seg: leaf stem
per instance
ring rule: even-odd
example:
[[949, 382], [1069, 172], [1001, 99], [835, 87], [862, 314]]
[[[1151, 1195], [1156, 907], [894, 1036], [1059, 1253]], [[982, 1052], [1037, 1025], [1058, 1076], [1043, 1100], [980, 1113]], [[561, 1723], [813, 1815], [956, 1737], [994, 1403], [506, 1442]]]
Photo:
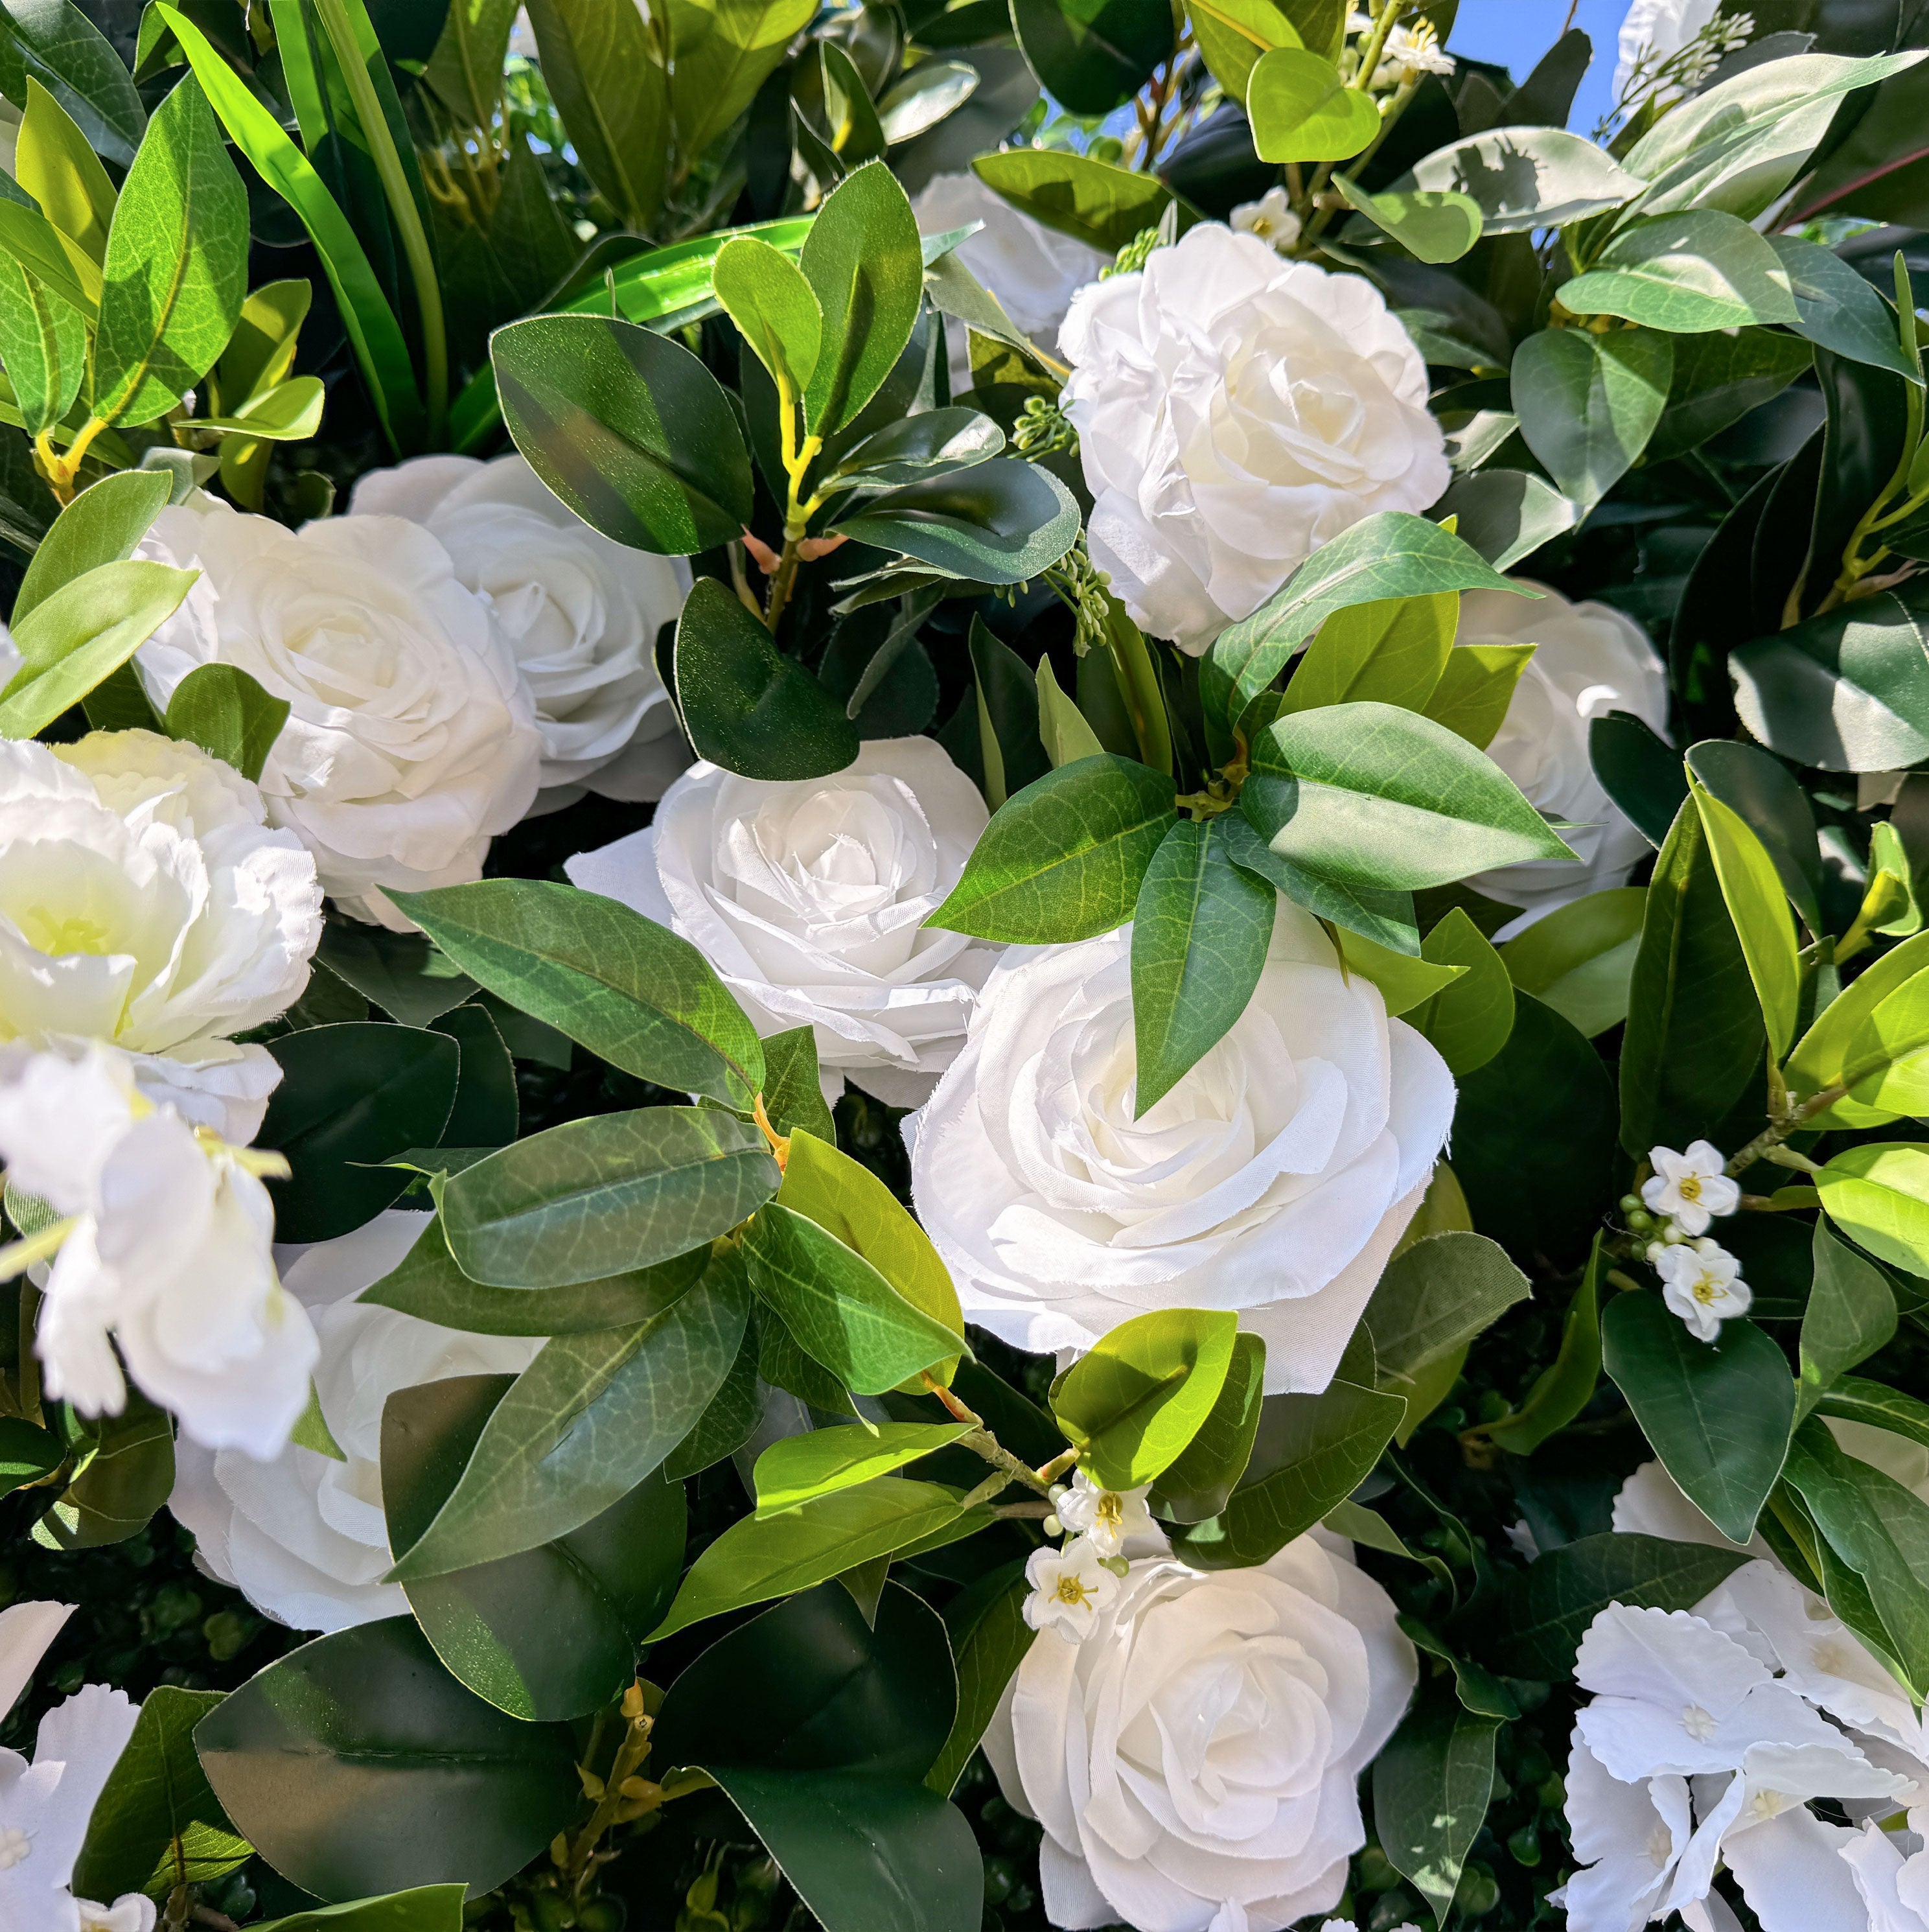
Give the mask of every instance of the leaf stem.
[[376, 92], [341, 0], [315, 0], [316, 7], [337, 60], [390, 208], [415, 289], [421, 320], [430, 440], [439, 448], [446, 440], [449, 385], [446, 327], [439, 283], [426, 232]]
[[1738, 1176], [1800, 1129], [1809, 1120], [1825, 1112], [1847, 1094], [1846, 1087], [1835, 1085], [1821, 1090], [1767, 1127], [1727, 1162], [1724, 1172], [1730, 1177]]
[[922, 1378], [926, 1388], [957, 1420], [971, 1425], [971, 1432], [959, 1438], [957, 1445], [970, 1450], [993, 1465], [1002, 1480], [991, 1479], [971, 1492], [969, 1502], [983, 1501], [1013, 1483], [1023, 1483], [1050, 1499], [1051, 1482], [1045, 1471], [1059, 1470], [1068, 1460], [1064, 1455], [1045, 1466], [1045, 1470], [1035, 1470], [999, 1443], [983, 1420], [927, 1372]]

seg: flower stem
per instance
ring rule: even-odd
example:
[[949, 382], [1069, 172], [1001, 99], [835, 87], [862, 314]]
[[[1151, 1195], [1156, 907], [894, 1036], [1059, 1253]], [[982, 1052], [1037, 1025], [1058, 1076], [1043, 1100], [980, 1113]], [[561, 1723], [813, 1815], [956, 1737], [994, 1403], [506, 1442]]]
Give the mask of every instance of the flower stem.
[[[999, 1444], [984, 1420], [927, 1372], [922, 1378], [927, 1388], [957, 1420], [970, 1424], [971, 1432], [959, 1438], [957, 1446], [969, 1449], [994, 1466], [1000, 1475], [971, 1492], [969, 1502], [983, 1501], [1014, 1482], [1023, 1484], [1050, 1498], [1050, 1480], [1043, 1471], [1035, 1470]], [[1053, 1470], [1065, 1462], [1067, 1459], [1062, 1456], [1045, 1468]]]
[[1846, 1096], [1847, 1088], [1837, 1084], [1820, 1090], [1763, 1130], [1727, 1162], [1724, 1172], [1730, 1177], [1738, 1176], [1800, 1129], [1809, 1120], [1822, 1113]]

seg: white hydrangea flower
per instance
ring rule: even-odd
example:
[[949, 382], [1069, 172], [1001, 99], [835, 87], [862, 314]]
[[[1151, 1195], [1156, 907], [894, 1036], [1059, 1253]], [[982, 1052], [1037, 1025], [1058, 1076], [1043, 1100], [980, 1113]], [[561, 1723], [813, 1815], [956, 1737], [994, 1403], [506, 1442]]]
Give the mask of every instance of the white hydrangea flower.
[[1055, 1504], [1059, 1518], [1068, 1532], [1088, 1539], [1102, 1558], [1120, 1556], [1130, 1538], [1159, 1534], [1146, 1502], [1150, 1486], [1122, 1492], [1111, 1490], [1096, 1484], [1080, 1468]]
[[1700, 1341], [1712, 1343], [1718, 1338], [1721, 1322], [1745, 1315], [1752, 1302], [1752, 1292], [1740, 1278], [1740, 1262], [1712, 1240], [1704, 1238], [1692, 1244], [1677, 1243], [1664, 1246], [1652, 1263], [1663, 1279], [1664, 1303]]
[[261, 1460], [278, 1454], [305, 1407], [318, 1346], [304, 1310], [282, 1290], [273, 1259], [274, 1208], [259, 1175], [287, 1171], [280, 1157], [235, 1148], [140, 1093], [127, 1057], [94, 1044], [72, 1058], [14, 1046], [0, 1056], [0, 1153], [10, 1184], [46, 1202], [61, 1220], [6, 1251], [10, 1273], [49, 1259], [34, 1346], [44, 1366], [46, 1390], [88, 1414], [119, 1414], [126, 1400], [122, 1365], [146, 1396], [177, 1414], [187, 1435], [211, 1448], [236, 1447]]
[[1737, 1211], [1742, 1193], [1739, 1181], [1726, 1175], [1724, 1156], [1712, 1144], [1704, 1139], [1694, 1142], [1684, 1153], [1657, 1145], [1650, 1150], [1649, 1160], [1656, 1172], [1642, 1185], [1642, 1201], [1650, 1211], [1672, 1219], [1687, 1235], [1697, 1237], [1706, 1234], [1712, 1217], [1724, 1217]]
[[1281, 256], [1288, 254], [1299, 238], [1302, 226], [1300, 218], [1292, 209], [1284, 187], [1276, 186], [1269, 190], [1260, 200], [1236, 206], [1230, 217], [1230, 226], [1235, 231], [1253, 235]]
[[1059, 1548], [1046, 1545], [1035, 1551], [1027, 1562], [1025, 1576], [1032, 1589], [1022, 1608], [1026, 1622], [1035, 1631], [1054, 1629], [1074, 1642], [1090, 1636], [1099, 1614], [1109, 1607], [1119, 1592], [1121, 1580], [1104, 1564], [1103, 1553], [1090, 1538], [1076, 1535]]

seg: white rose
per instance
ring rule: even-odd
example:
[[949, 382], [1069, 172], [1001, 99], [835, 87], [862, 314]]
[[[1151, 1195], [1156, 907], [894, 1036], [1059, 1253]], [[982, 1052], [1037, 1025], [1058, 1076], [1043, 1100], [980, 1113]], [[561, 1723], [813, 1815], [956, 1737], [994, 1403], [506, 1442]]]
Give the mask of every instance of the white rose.
[[1233, 1309], [1266, 1344], [1266, 1390], [1316, 1391], [1327, 1386], [1386, 1260], [1422, 1196], [1453, 1117], [1455, 1090], [1445, 1064], [1421, 1034], [1388, 1015], [1377, 988], [1340, 970], [1331, 942], [1310, 916], [1281, 901], [1268, 960], [1251, 1003], [1229, 1034], [1140, 1119], [1136, 1119], [1130, 928], [1071, 946], [1011, 949], [986, 984], [966, 1048], [917, 1121], [912, 1186], [918, 1214], [955, 1279], [966, 1317], [1032, 1352], [1086, 1349], [1117, 1324], [1149, 1310], [1176, 1306]]
[[429, 455], [364, 475], [354, 488], [348, 514], [403, 518], [424, 526], [448, 552], [459, 582], [487, 599], [517, 658], [532, 698], [544, 746], [541, 782], [546, 789], [582, 785], [604, 795], [629, 800], [655, 800], [687, 760], [670, 703], [656, 671], [653, 651], [659, 627], [676, 619], [691, 581], [688, 562], [631, 549], [588, 527], [549, 490], [521, 454], [512, 452], [488, 463], [462, 456]]
[[954, 886], [988, 816], [981, 795], [933, 740], [910, 737], [867, 741], [850, 766], [826, 778], [783, 782], [747, 779], [700, 762], [669, 788], [648, 829], [566, 862], [565, 873], [577, 886], [621, 901], [696, 945], [767, 1034], [813, 1025], [826, 1098], [836, 1099], [846, 1076], [890, 1106], [918, 1105], [960, 1052], [973, 1004], [996, 949], [922, 923]]
[[1595, 777], [1588, 748], [1591, 722], [1616, 710], [1632, 713], [1660, 733], [1667, 730], [1668, 700], [1665, 668], [1640, 627], [1626, 615], [1601, 602], [1573, 603], [1538, 583], [1538, 601], [1500, 591], [1476, 591], [1462, 596], [1457, 644], [1535, 644], [1489, 754], [1544, 815], [1581, 828], [1562, 835], [1582, 862], [1529, 861], [1475, 875], [1467, 882], [1478, 892], [1527, 912], [1502, 931], [1509, 938], [1546, 912], [1587, 894], [1625, 884], [1635, 865], [1651, 848]]
[[1226, 626], [1255, 611], [1317, 547], [1375, 512], [1424, 510], [1450, 481], [1442, 431], [1428, 411], [1425, 364], [1402, 326], [1365, 278], [1284, 260], [1255, 236], [1202, 222], [1171, 247], [1154, 250], [1142, 272], [1114, 276], [1080, 292], [1059, 337], [1062, 352], [1074, 367], [1061, 404], [1079, 432], [1084, 475], [1096, 504], [1088, 524], [1091, 554], [1140, 626], [1197, 656]]
[[[1057, 232], [1015, 208], [969, 171], [935, 175], [911, 204], [921, 235], [929, 238], [980, 221], [984, 225], [954, 250], [960, 262], [996, 296], [1018, 330], [1036, 343], [1049, 346], [1077, 290], [1095, 280], [1113, 259], [1074, 238]], [[960, 393], [972, 385], [966, 328], [953, 318], [946, 325], [953, 392]]]
[[[271, 1019], [301, 995], [321, 931], [321, 894], [313, 860], [292, 832], [270, 829], [258, 788], [196, 746], [138, 730], [92, 734], [76, 743], [50, 746], [22, 740], [0, 743], [0, 1040], [102, 1039], [137, 1054], [176, 1056], [142, 1081], [151, 1089], [176, 1088], [194, 1117], [246, 1139], [278, 1074], [264, 1048], [232, 1047], [224, 1037]], [[205, 1088], [198, 1106], [185, 1096]]]
[[379, 1581], [392, 1565], [380, 1490], [380, 1435], [384, 1404], [397, 1389], [463, 1375], [521, 1372], [542, 1346], [540, 1338], [505, 1338], [461, 1333], [356, 1300], [361, 1291], [397, 1267], [433, 1217], [426, 1214], [390, 1210], [349, 1236], [292, 1252], [284, 1286], [307, 1307], [320, 1342], [313, 1381], [325, 1421], [345, 1462], [292, 1443], [271, 1462], [184, 1442], [178, 1446], [172, 1511], [195, 1535], [200, 1562], [220, 1580], [239, 1588], [259, 1610], [295, 1629], [328, 1631], [409, 1612], [403, 1588]]
[[1034, 1640], [984, 1742], [1008, 1802], [1044, 1825], [1040, 1864], [1044, 1910], [1054, 1926], [1081, 1929], [1124, 1922], [1153, 1932], [1272, 1932], [1337, 1904], [1346, 1886], [1348, 1858], [1366, 1842], [1355, 1780], [1396, 1728], [1417, 1679], [1417, 1659], [1384, 1590], [1355, 1567], [1348, 1544], [1316, 1532], [1290, 1544], [1263, 1566], [1202, 1575], [1173, 1560], [1138, 1561], [1082, 1642], [1047, 1630]]
[[535, 795], [542, 745], [514, 656], [484, 603], [458, 582], [446, 551], [420, 527], [394, 518], [358, 517], [312, 522], [298, 532], [205, 498], [196, 506], [163, 508], [141, 553], [202, 573], [183, 604], [136, 655], [147, 694], [160, 709], [189, 673], [205, 662], [232, 663], [292, 707], [260, 778], [271, 821], [293, 829], [316, 856], [323, 889], [349, 910], [400, 929], [406, 926], [382, 889], [419, 890], [478, 878], [490, 837], [517, 824]]
[[10, 1184], [45, 1202], [63, 1221], [17, 1245], [14, 1269], [50, 1258], [34, 1340], [49, 1395], [68, 1399], [85, 1414], [118, 1414], [125, 1404], [125, 1372], [152, 1400], [176, 1413], [187, 1436], [212, 1448], [236, 1447], [259, 1459], [278, 1454], [306, 1405], [317, 1345], [304, 1311], [281, 1289], [271, 1254], [274, 1209], [248, 1153], [205, 1136], [171, 1106], [156, 1107], [139, 1092], [127, 1057], [94, 1044], [73, 1058], [13, 1046], [0, 1062], [0, 1152]]

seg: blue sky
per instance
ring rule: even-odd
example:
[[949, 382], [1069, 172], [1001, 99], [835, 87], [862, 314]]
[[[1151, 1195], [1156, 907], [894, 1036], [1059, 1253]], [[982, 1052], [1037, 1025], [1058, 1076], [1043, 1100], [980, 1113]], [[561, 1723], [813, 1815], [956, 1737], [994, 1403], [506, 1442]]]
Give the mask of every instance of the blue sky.
[[[1477, 58], [1497, 62], [1510, 67], [1517, 81], [1525, 78], [1536, 60], [1559, 34], [1568, 17], [1570, 0], [1460, 0], [1455, 26], [1448, 44], [1452, 50]], [[1570, 124], [1581, 133], [1589, 133], [1609, 106], [1616, 40], [1628, 0], [1580, 0], [1574, 23], [1589, 34], [1594, 43], [1595, 58], [1577, 97]]]

